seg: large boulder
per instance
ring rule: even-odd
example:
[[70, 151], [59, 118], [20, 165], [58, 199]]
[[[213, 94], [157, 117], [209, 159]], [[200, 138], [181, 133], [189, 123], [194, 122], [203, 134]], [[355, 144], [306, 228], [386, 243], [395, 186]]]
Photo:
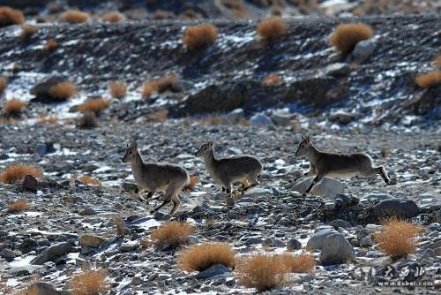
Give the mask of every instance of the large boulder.
[[[324, 178], [324, 179], [315, 185], [311, 191], [311, 194], [320, 196], [324, 197], [333, 198], [338, 194], [342, 194], [344, 190], [344, 185], [339, 181], [335, 179], [328, 178]], [[302, 194], [308, 189], [312, 182], [314, 178], [308, 178], [295, 185], [292, 189]]]
[[411, 218], [417, 215], [419, 211], [419, 209], [415, 202], [411, 200], [395, 199], [390, 199], [388, 200], [384, 200], [374, 206], [373, 211], [375, 217], [379, 220], [391, 217], [406, 218]]
[[73, 250], [72, 246], [67, 242], [61, 242], [47, 248], [41, 253], [38, 256], [31, 260], [30, 264], [37, 265], [41, 265], [48, 261], [53, 261], [62, 256], [69, 253]]
[[323, 265], [328, 265], [348, 263], [355, 260], [355, 254], [354, 250], [352, 246], [343, 235], [331, 228], [327, 228], [319, 231], [312, 236], [308, 242], [306, 246], [306, 250], [321, 250], [320, 256], [320, 260]]

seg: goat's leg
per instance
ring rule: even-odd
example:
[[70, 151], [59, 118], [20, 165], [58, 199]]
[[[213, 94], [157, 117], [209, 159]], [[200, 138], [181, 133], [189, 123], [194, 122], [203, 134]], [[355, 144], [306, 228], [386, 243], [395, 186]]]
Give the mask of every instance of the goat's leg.
[[379, 166], [379, 167], [374, 168], [377, 174], [378, 174], [382, 177], [386, 184], [389, 184], [390, 183], [390, 179], [385, 170], [383, 166]]
[[176, 194], [175, 193], [172, 197], [173, 205], [173, 207], [170, 214], [172, 215], [179, 209], [181, 202], [178, 195]]

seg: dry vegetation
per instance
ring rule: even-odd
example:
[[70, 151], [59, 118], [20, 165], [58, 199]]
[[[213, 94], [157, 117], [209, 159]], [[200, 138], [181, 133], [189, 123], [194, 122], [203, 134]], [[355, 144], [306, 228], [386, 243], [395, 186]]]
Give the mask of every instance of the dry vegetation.
[[232, 249], [227, 243], [222, 243], [219, 242], [215, 243], [206, 243], [192, 246], [186, 249], [179, 253], [179, 266], [182, 270], [190, 272], [195, 271], [202, 271], [212, 266], [217, 264], [221, 264], [227, 267], [234, 268], [235, 264], [235, 253]]
[[371, 38], [374, 34], [373, 29], [368, 25], [361, 23], [348, 23], [338, 25], [333, 32], [330, 37], [330, 44], [336, 48], [340, 52], [344, 54], [348, 54], [354, 49], [358, 42]]
[[277, 255], [263, 254], [255, 254], [250, 257], [246, 258], [239, 261], [236, 269], [238, 278], [241, 284], [250, 288], [255, 288], [260, 292], [265, 291], [284, 284], [285, 280], [284, 276], [288, 271], [287, 265]]
[[45, 46], [45, 50], [49, 52], [52, 52], [56, 50], [58, 46], [58, 42], [54, 39], [48, 39], [46, 42]]
[[396, 218], [390, 218], [384, 222], [383, 228], [374, 235], [375, 240], [378, 242], [378, 246], [392, 258], [395, 259], [407, 256], [415, 251], [417, 247], [417, 241], [419, 236], [421, 232], [421, 228], [417, 225], [405, 220], [400, 220]]
[[0, 77], [0, 96], [3, 93], [7, 86], [7, 79], [5, 77], [1, 76]]
[[279, 84], [283, 81], [282, 80], [279, 76], [275, 74], [272, 74], [267, 76], [263, 79], [262, 80], [262, 84], [266, 86], [270, 86]]
[[90, 16], [88, 13], [77, 10], [68, 10], [61, 14], [59, 19], [60, 19], [61, 22], [64, 22], [72, 24], [83, 23], [88, 22], [90, 18]]
[[29, 203], [27, 200], [23, 199], [16, 201], [8, 204], [8, 207], [7, 212], [10, 213], [17, 213], [22, 212], [29, 209]]
[[177, 92], [183, 91], [182, 90], [182, 88], [176, 76], [172, 74], [168, 74], [158, 79], [152, 79], [145, 82], [142, 91], [142, 97], [148, 97], [152, 95], [154, 93], [162, 93], [166, 91]]
[[19, 116], [26, 106], [26, 102], [23, 101], [18, 99], [12, 99], [8, 101], [3, 105], [3, 111], [6, 116]]
[[108, 107], [110, 103], [109, 100], [107, 100], [102, 98], [99, 98], [95, 99], [90, 99], [79, 105], [78, 106], [78, 111], [84, 113], [91, 112], [95, 114], [95, 115], [99, 115], [101, 111]]
[[101, 186], [101, 182], [97, 179], [93, 177], [85, 175], [84, 175], [80, 177], [79, 176], [78, 181], [79, 181], [89, 186], [97, 186], [97, 187]]
[[72, 289], [72, 295], [88, 295], [103, 294], [109, 290], [110, 286], [106, 281], [107, 277], [107, 271], [103, 270], [92, 270], [75, 276], [71, 279], [70, 286]]
[[125, 82], [121, 81], [115, 81], [111, 83], [110, 83], [108, 87], [111, 95], [114, 98], [120, 99], [126, 96], [127, 90], [127, 85]]
[[154, 230], [151, 235], [151, 238], [155, 247], [157, 248], [169, 246], [175, 248], [185, 243], [187, 238], [194, 233], [194, 227], [187, 223], [183, 222], [172, 221], [165, 224]]
[[293, 273], [306, 273], [314, 271], [315, 263], [313, 256], [309, 254], [305, 253], [293, 255], [294, 254], [285, 253], [280, 256], [280, 258], [285, 265], [287, 269], [288, 272]]
[[14, 9], [10, 7], [5, 6], [1, 6], [0, 9], [0, 27], [16, 24], [20, 24], [24, 23], [25, 19], [23, 14], [20, 10]]
[[21, 37], [24, 39], [28, 39], [33, 35], [38, 32], [38, 27], [34, 25], [28, 24], [23, 24], [21, 28]]
[[188, 49], [192, 50], [205, 47], [214, 43], [218, 36], [217, 28], [211, 24], [200, 24], [202, 25], [189, 26], [186, 30], [182, 38], [182, 42]]
[[61, 82], [51, 87], [50, 86], [49, 92], [50, 96], [55, 99], [61, 101], [66, 100], [73, 96], [76, 92], [76, 88], [74, 84], [70, 82], [66, 81], [65, 82]]
[[286, 32], [287, 26], [285, 22], [282, 18], [278, 17], [270, 17], [264, 19], [258, 23], [257, 28], [257, 32], [264, 42], [269, 42], [267, 43], [273, 42], [281, 38], [285, 33]]
[[441, 71], [434, 71], [432, 72], [426, 73], [419, 75], [416, 79], [416, 84], [421, 88], [425, 88], [425, 89], [433, 87], [441, 84]]
[[168, 110], [166, 109], [160, 109], [152, 113], [150, 113], [147, 117], [147, 122], [158, 123], [162, 123], [166, 121], [168, 117]]
[[16, 182], [19, 181], [23, 180], [26, 175], [31, 175], [36, 178], [42, 179], [43, 177], [43, 171], [40, 167], [31, 165], [23, 164], [19, 164], [15, 165], [11, 165], [6, 168], [0, 175], [0, 182], [11, 184]]
[[38, 118], [38, 123], [41, 124], [55, 125], [58, 121], [58, 118], [54, 115], [40, 115]]
[[190, 176], [190, 180], [188, 184], [184, 187], [184, 190], [188, 190], [192, 191], [196, 185], [200, 180], [200, 177], [198, 176]]
[[102, 17], [103, 21], [111, 23], [116, 23], [124, 21], [126, 19], [124, 14], [121, 13], [117, 11], [112, 11], [105, 13]]
[[115, 215], [112, 219], [115, 225], [116, 232], [117, 236], [124, 236], [126, 231], [125, 222], [122, 216], [120, 215]]

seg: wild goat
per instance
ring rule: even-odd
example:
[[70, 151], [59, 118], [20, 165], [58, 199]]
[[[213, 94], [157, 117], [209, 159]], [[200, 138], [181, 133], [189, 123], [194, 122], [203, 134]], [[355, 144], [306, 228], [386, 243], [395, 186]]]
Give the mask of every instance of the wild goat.
[[184, 187], [190, 183], [190, 179], [189, 175], [185, 169], [176, 165], [165, 163], [144, 163], [138, 150], [138, 146], [135, 142], [128, 146], [125, 155], [122, 160], [125, 163], [130, 163], [133, 176], [139, 188], [134, 193], [139, 194], [144, 191], [148, 191], [147, 199], [151, 198], [157, 192], [165, 192], [164, 200], [162, 204], [150, 212], [153, 213], [172, 201], [174, 205], [170, 214], [174, 214], [178, 209], [180, 205], [180, 200], [178, 194]]
[[382, 177], [387, 184], [389, 184], [390, 180], [383, 167], [384, 166], [373, 167], [372, 159], [366, 153], [353, 153], [345, 154], [329, 153], [320, 151], [315, 148], [310, 139], [310, 136], [302, 139], [296, 152], [296, 156], [306, 156], [310, 162], [310, 170], [303, 175], [307, 176], [316, 175], [309, 187], [303, 195], [304, 196], [311, 191], [314, 185], [320, 181], [326, 176], [338, 178], [348, 178], [354, 176], [361, 176], [366, 177], [378, 174]]
[[237, 156], [226, 158], [216, 158], [214, 151], [214, 147], [213, 142], [209, 141], [208, 143], [203, 144], [195, 154], [195, 156], [203, 158], [206, 167], [210, 175], [214, 180], [214, 181], [222, 186], [222, 190], [227, 192], [229, 199], [227, 202], [231, 202], [233, 194], [233, 184], [239, 182], [242, 184], [239, 190], [242, 194], [248, 189], [259, 184], [258, 177], [262, 171], [262, 165], [258, 159], [252, 156], [246, 155]]

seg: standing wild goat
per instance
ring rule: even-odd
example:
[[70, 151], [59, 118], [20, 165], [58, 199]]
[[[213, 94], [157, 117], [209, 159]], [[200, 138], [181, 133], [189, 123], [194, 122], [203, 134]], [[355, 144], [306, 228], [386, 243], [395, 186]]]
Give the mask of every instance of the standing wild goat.
[[213, 144], [210, 140], [208, 143], [203, 144], [195, 154], [195, 156], [203, 158], [206, 167], [210, 175], [214, 180], [214, 181], [222, 186], [222, 191], [226, 191], [230, 199], [232, 199], [232, 189], [234, 183], [241, 183], [242, 185], [239, 191], [243, 193], [248, 189], [259, 184], [258, 177], [262, 171], [262, 165], [258, 159], [252, 156], [247, 155], [237, 156], [226, 158], [216, 158], [214, 152]]
[[377, 167], [373, 167], [372, 159], [366, 153], [356, 153], [342, 154], [322, 152], [316, 149], [308, 137], [302, 139], [296, 152], [296, 156], [304, 155], [310, 160], [310, 170], [304, 174], [305, 176], [316, 175], [312, 183], [303, 195], [305, 195], [310, 192], [314, 185], [326, 176], [338, 178], [348, 178], [354, 176], [362, 176], [366, 177], [378, 174], [382, 177], [387, 184], [391, 181], [382, 166]]
[[158, 207], [150, 212], [153, 213], [172, 201], [174, 205], [172, 209], [171, 214], [175, 213], [178, 209], [180, 205], [180, 201], [178, 194], [190, 181], [190, 177], [185, 169], [179, 166], [166, 163], [144, 163], [140, 154], [136, 142], [128, 146], [125, 155], [122, 160], [125, 163], [130, 163], [133, 176], [139, 188], [134, 192], [138, 194], [144, 191], [148, 191], [147, 199], [152, 197], [157, 192], [165, 192], [164, 202]]

